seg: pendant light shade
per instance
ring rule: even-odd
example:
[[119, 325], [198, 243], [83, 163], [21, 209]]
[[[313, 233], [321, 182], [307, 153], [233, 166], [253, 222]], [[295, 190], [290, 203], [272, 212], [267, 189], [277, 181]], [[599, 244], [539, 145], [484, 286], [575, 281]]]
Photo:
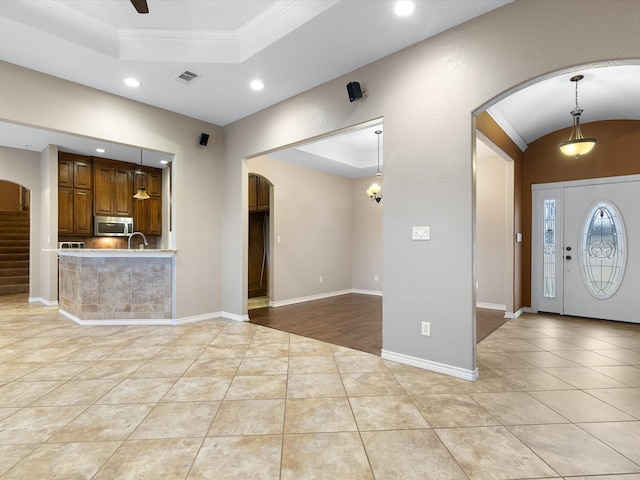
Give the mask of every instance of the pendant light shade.
[[365, 191], [370, 198], [378, 203], [382, 200], [381, 189], [381, 182], [380, 161], [380, 135], [382, 132], [381, 130], [377, 130], [374, 132], [378, 137], [377, 162], [377, 172], [375, 176], [375, 182]]
[[578, 75], [571, 78], [570, 81], [575, 82], [575, 107], [571, 114], [573, 118], [573, 125], [570, 136], [568, 140], [559, 144], [558, 147], [563, 154], [577, 158], [582, 155], [589, 153], [594, 147], [597, 142], [597, 138], [584, 138], [580, 128], [580, 117], [583, 111], [578, 105], [578, 82], [584, 78], [583, 75]]
[[142, 184], [142, 177], [143, 179], [142, 170], [142, 151], [141, 149], [140, 171], [141, 175], [140, 176], [140, 181], [141, 183], [137, 190], [137, 191], [133, 197], [134, 199], [141, 200], [145, 200], [150, 198], [145, 188]]

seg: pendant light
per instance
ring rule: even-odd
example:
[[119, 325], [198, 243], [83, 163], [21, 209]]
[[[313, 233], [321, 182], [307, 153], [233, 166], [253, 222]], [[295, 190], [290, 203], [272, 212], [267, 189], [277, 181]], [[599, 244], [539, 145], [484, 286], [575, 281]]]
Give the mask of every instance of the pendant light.
[[142, 184], [143, 179], [142, 164], [142, 151], [141, 149], [140, 171], [140, 183], [141, 183], [137, 190], [136, 194], [132, 197], [135, 199], [140, 200], [145, 200], [150, 198], [146, 191], [145, 187]]
[[381, 130], [377, 130], [374, 132], [378, 137], [377, 162], [377, 172], [375, 176], [375, 182], [365, 191], [370, 198], [380, 204], [381, 199], [382, 199], [380, 182], [381, 184], [380, 159], [380, 135], [382, 132]]
[[581, 132], [580, 125], [580, 117], [583, 111], [578, 105], [578, 82], [585, 77], [582, 75], [576, 75], [569, 80], [575, 83], [575, 109], [570, 113], [573, 117], [573, 125], [569, 139], [557, 145], [563, 154], [577, 158], [582, 155], [589, 153], [593, 148], [597, 142], [597, 138], [584, 138]]

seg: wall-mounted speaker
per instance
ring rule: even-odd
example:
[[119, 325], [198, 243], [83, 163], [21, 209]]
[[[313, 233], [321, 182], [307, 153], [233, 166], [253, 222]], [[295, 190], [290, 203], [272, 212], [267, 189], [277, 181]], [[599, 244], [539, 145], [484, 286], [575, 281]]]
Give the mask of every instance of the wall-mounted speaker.
[[199, 143], [202, 146], [207, 146], [209, 138], [209, 134], [203, 133], [201, 133], [201, 135]]
[[351, 83], [347, 84], [347, 89], [349, 97], [350, 102], [353, 102], [362, 98], [362, 93], [361, 88], [359, 82], [349, 82]]

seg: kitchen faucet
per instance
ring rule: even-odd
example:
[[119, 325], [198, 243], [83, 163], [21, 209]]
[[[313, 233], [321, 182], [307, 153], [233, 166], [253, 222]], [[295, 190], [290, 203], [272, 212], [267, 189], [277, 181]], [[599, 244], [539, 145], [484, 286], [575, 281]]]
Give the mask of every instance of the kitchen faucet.
[[128, 235], [128, 249], [131, 249], [131, 239], [134, 235], [138, 235], [142, 236], [144, 243], [145, 246], [148, 245], [147, 239], [146, 239], [145, 235], [141, 232], [134, 232]]

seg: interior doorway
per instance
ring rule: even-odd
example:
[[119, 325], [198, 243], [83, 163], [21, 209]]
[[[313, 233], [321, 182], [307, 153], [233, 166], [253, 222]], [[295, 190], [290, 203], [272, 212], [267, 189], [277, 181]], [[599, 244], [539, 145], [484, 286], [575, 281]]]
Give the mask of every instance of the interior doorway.
[[272, 185], [264, 176], [250, 173], [248, 179], [248, 310], [269, 307], [270, 291], [270, 266], [271, 262], [270, 233], [271, 191]]
[[0, 295], [29, 294], [29, 275], [30, 223], [30, 190], [13, 182], [0, 180]]

